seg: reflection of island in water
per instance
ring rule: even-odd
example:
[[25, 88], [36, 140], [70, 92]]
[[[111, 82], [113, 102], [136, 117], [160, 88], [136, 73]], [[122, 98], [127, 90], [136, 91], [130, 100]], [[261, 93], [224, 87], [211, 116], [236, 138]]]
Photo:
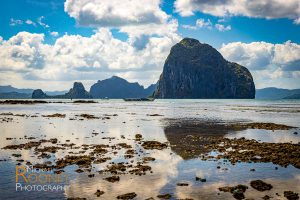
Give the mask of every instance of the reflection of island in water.
[[223, 124], [211, 121], [202, 121], [190, 119], [171, 119], [166, 121], [166, 125], [164, 129], [165, 134], [170, 144], [172, 151], [179, 155], [184, 159], [188, 159], [192, 158], [197, 157], [201, 154], [210, 152], [204, 146], [216, 141], [220, 138], [224, 137], [228, 132], [232, 130], [231, 128]]
[[[222, 158], [230, 160], [232, 164], [236, 163], [238, 161], [242, 161], [247, 162], [251, 161], [256, 162], [272, 162], [284, 166], [291, 164], [297, 168], [300, 168], [300, 164], [299, 160], [300, 154], [299, 146], [297, 144], [285, 143], [281, 143], [259, 142], [253, 139], [237, 138], [230, 139], [225, 137], [223, 137], [229, 133], [240, 132], [249, 129], [258, 130], [256, 129], [273, 130], [288, 130], [297, 128], [280, 124], [270, 123], [237, 122], [224, 122], [187, 119], [174, 120], [168, 120], [164, 129], [165, 134], [170, 144], [172, 151], [179, 155], [184, 159], [188, 159], [202, 156], [203, 159], [214, 158], [218, 159]], [[207, 153], [214, 151], [220, 154], [213, 157]], [[272, 157], [268, 155], [272, 153]], [[292, 154], [288, 152], [293, 152]]]

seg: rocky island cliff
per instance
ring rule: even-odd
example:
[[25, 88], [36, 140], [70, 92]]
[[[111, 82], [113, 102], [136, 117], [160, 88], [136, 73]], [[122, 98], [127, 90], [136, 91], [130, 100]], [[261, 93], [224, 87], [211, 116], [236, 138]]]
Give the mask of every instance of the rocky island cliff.
[[200, 43], [197, 39], [186, 38], [181, 41], [172, 47], [170, 53], [165, 62], [163, 70], [159, 80], [157, 88], [153, 95], [156, 98], [176, 98], [180, 99], [189, 98], [193, 99], [197, 98], [210, 99], [251, 99], [255, 98], [255, 87], [252, 76], [248, 69], [236, 63], [230, 62], [224, 59], [222, 55], [214, 48], [207, 44]]

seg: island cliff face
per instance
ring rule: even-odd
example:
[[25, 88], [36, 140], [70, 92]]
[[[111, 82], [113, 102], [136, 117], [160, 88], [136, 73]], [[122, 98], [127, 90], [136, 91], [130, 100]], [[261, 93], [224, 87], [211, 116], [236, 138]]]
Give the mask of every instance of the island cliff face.
[[156, 98], [176, 98], [180, 99], [185, 98], [189, 98], [193, 99], [198, 98], [208, 98], [215, 99], [219, 98], [236, 99], [250, 99], [255, 98], [255, 87], [252, 76], [248, 69], [236, 63], [229, 62], [215, 49], [209, 45], [200, 43], [197, 39], [185, 38], [180, 42], [173, 46], [168, 57], [164, 65], [163, 72], [160, 77], [157, 88], [153, 95]]

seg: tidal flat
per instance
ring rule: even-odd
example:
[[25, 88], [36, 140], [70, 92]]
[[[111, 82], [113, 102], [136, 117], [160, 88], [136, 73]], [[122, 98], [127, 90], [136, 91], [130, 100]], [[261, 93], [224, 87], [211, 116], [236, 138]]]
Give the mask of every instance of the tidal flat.
[[[1, 198], [6, 199], [136, 199], [299, 199], [300, 185], [300, 100], [267, 101], [251, 100], [156, 100], [152, 102], [126, 102], [122, 100], [93, 100], [93, 102], [60, 100], [51, 99], [40, 102], [0, 102], [0, 125], [1, 129], [0, 156], [0, 171], [2, 175], [0, 182]], [[32, 166], [37, 169], [51, 169], [51, 173], [68, 175], [68, 179], [64, 183], [65, 189], [61, 191], [16, 191], [16, 166]]]

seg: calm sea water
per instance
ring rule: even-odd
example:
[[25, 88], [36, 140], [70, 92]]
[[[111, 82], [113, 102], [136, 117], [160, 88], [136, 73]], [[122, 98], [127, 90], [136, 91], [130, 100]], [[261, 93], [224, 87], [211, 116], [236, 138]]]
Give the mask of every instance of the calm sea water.
[[[269, 101], [255, 100], [156, 100], [152, 102], [126, 102], [122, 100], [100, 100], [95, 104], [74, 104], [67, 100], [63, 103], [55, 103], [56, 100], [48, 100], [55, 102], [48, 104], [22, 105], [0, 105], [0, 113], [35, 115], [39, 117], [31, 118], [13, 116], [13, 121], [0, 123], [0, 148], [10, 144], [18, 144], [28, 142], [24, 140], [6, 140], [6, 138], [22, 138], [26, 135], [42, 139], [56, 138], [61, 141], [69, 140], [77, 145], [86, 144], [110, 144], [125, 142], [136, 148], [133, 138], [137, 133], [142, 134], [145, 140], [157, 140], [163, 142], [168, 142], [163, 129], [167, 126], [167, 119], [186, 119], [229, 122], [236, 121], [259, 122], [270, 122], [300, 127], [300, 100]], [[11, 153], [21, 153], [23, 159], [32, 163], [42, 163], [48, 159], [38, 159], [32, 150], [0, 150], [0, 159], [9, 159], [0, 163], [0, 199], [63, 199], [69, 197], [84, 197], [90, 199], [97, 198], [94, 194], [98, 188], [106, 192], [101, 199], [115, 199], [118, 195], [130, 192], [136, 192], [138, 199], [155, 198], [158, 194], [169, 193], [176, 199], [190, 198], [197, 199], [232, 199], [231, 193], [219, 193], [218, 188], [224, 186], [242, 184], [249, 184], [250, 180], [260, 179], [265, 180], [273, 185], [272, 191], [262, 193], [249, 188], [244, 195], [248, 198], [260, 198], [267, 194], [277, 199], [284, 199], [283, 195], [279, 196], [273, 196], [277, 191], [280, 195], [286, 190], [292, 190], [300, 193], [300, 170], [290, 166], [285, 168], [269, 163], [240, 163], [233, 165], [219, 161], [204, 161], [198, 158], [185, 160], [168, 148], [164, 150], [147, 151], [147, 155], [157, 159], [149, 164], [154, 172], [144, 176], [128, 175], [121, 175], [121, 180], [115, 184], [103, 180], [103, 176], [95, 172], [102, 169], [109, 163], [92, 166], [95, 177], [89, 179], [86, 172], [79, 174], [75, 172], [76, 166], [68, 166], [65, 171], [69, 178], [64, 191], [58, 192], [16, 192], [15, 175], [16, 158], [12, 157]], [[237, 132], [230, 132], [224, 136], [229, 138], [242, 137], [258, 140], [264, 142], [285, 142], [300, 143], [300, 135], [292, 134], [296, 131], [300, 132], [298, 128], [293, 130], [281, 131], [255, 130], [251, 129]], [[98, 116], [117, 114], [108, 120], [68, 120], [74, 116], [83, 113], [91, 114]], [[55, 113], [66, 114], [66, 118], [47, 118], [40, 116]], [[121, 152], [115, 155], [111, 155], [114, 162], [125, 161]], [[68, 153], [63, 151], [57, 151], [50, 160], [61, 158]], [[189, 187], [179, 187], [175, 184], [179, 182], [189, 182]], [[195, 176], [205, 177], [208, 181], [204, 183], [195, 180]], [[116, 137], [110, 142], [102, 137]], [[98, 136], [93, 136], [92, 132], [99, 132]], [[138, 162], [140, 158], [133, 158], [134, 162]], [[162, 116], [148, 116], [152, 114], [158, 114]], [[257, 170], [251, 173], [252, 168]], [[278, 171], [273, 169], [278, 166]], [[216, 168], [221, 165], [221, 169]]]

